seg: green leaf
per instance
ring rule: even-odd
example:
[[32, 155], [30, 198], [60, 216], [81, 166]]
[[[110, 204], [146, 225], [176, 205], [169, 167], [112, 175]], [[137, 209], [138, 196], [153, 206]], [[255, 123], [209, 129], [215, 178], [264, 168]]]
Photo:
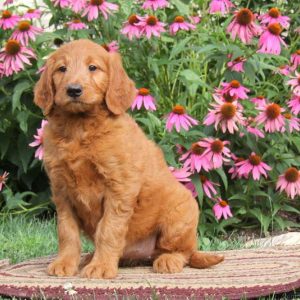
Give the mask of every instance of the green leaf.
[[153, 127], [160, 127], [162, 123], [160, 119], [152, 113], [151, 112], [147, 112], [147, 115], [150, 120]]
[[28, 122], [29, 112], [27, 111], [22, 111], [17, 114], [17, 119], [19, 122], [20, 127], [23, 132], [26, 133], [27, 133], [28, 127]]
[[253, 196], [256, 196], [265, 197], [269, 199], [270, 199], [270, 195], [265, 192], [261, 191], [257, 191], [253, 193]]
[[229, 82], [233, 80], [239, 80], [237, 81], [242, 82], [242, 77], [241, 73], [236, 73], [238, 72], [231, 71], [228, 69], [227, 69], [224, 74], [225, 79], [228, 83]]
[[16, 193], [15, 196], [12, 191], [8, 188], [7, 188], [3, 191], [4, 199], [5, 197], [6, 206], [8, 209], [9, 210], [15, 209], [20, 207], [22, 205], [24, 206], [29, 204], [22, 199], [22, 197], [20, 193]]
[[164, 154], [164, 156], [168, 164], [168, 165], [173, 166], [177, 166], [177, 162], [176, 161], [172, 150], [170, 146], [168, 145], [159, 145], [162, 150]]
[[213, 49], [214, 51], [217, 47], [216, 45], [210, 44], [202, 47], [195, 47], [195, 52], [196, 50], [198, 55], [199, 54], [209, 52], [213, 52]]
[[286, 223], [281, 217], [277, 216], [274, 218], [274, 220], [279, 226], [282, 231], [287, 227]]
[[49, 41], [53, 41], [55, 38], [59, 38], [61, 37], [57, 34], [55, 33], [45, 32], [41, 35], [37, 36], [36, 40], [36, 44], [38, 45]]
[[256, 76], [255, 72], [255, 68], [254, 67], [251, 63], [251, 62], [246, 61], [248, 62], [245, 62], [244, 66], [245, 72], [246, 77], [247, 77], [251, 84], [254, 84]]
[[272, 218], [263, 214], [259, 208], [253, 208], [255, 209], [250, 209], [249, 211], [253, 216], [257, 218], [261, 225], [265, 235], [267, 234]]
[[14, 113], [15, 109], [19, 109], [21, 108], [21, 104], [20, 99], [22, 95], [24, 92], [25, 91], [31, 87], [31, 83], [27, 80], [26, 80], [18, 83], [14, 88], [14, 90], [12, 98], [12, 109]]
[[164, 42], [167, 43], [174, 43], [174, 39], [168, 36], [164, 35], [162, 35], [160, 39]]
[[18, 140], [18, 147], [19, 157], [21, 161], [22, 167], [25, 174], [27, 171], [28, 165], [31, 159], [33, 150], [29, 147], [27, 138], [24, 134], [20, 134]]
[[189, 13], [189, 6], [182, 2], [183, 1], [177, 0], [172, 0], [172, 3], [176, 6], [180, 13], [180, 14], [184, 15], [188, 15]]
[[171, 60], [178, 54], [182, 52], [187, 50], [186, 44], [191, 40], [191, 37], [190, 36], [186, 38], [181, 41], [176, 45], [173, 48], [170, 55], [170, 60]]
[[189, 69], [188, 69], [181, 71], [180, 75], [183, 76], [186, 80], [191, 81], [200, 81], [200, 78], [198, 74], [197, 74], [193, 71]]
[[297, 148], [297, 149], [300, 154], [300, 137], [295, 136], [295, 137], [292, 138], [292, 141]]
[[242, 194], [236, 194], [227, 199], [230, 200], [243, 200], [247, 201], [248, 199], [248, 197], [246, 195]]
[[198, 194], [198, 198], [201, 209], [203, 206], [203, 199], [204, 195], [202, 186], [199, 176], [199, 174], [194, 174], [191, 178], [193, 183], [195, 186], [196, 190]]
[[232, 57], [230, 59], [231, 61], [234, 60], [239, 57], [244, 55], [244, 53], [242, 49], [236, 45], [229, 45], [226, 47], [228, 52], [232, 54]]
[[282, 206], [282, 210], [295, 213], [300, 214], [300, 211], [294, 207], [291, 206], [287, 204], [285, 204]]
[[8, 150], [11, 139], [9, 134], [6, 134], [0, 133], [0, 141], [1, 141], [0, 145], [1, 159], [3, 159]]
[[221, 168], [215, 170], [220, 177], [221, 177], [225, 190], [227, 191], [228, 187], [228, 180], [226, 175], [223, 169]]

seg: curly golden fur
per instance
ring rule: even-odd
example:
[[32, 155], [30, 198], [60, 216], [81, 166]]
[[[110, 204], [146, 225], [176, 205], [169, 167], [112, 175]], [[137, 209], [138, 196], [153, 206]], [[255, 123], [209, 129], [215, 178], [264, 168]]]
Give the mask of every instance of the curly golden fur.
[[[154, 272], [165, 273], [181, 272], [185, 265], [200, 268], [208, 267], [222, 261], [224, 257], [197, 252], [197, 227], [199, 211], [196, 201], [188, 190], [176, 180], [167, 167], [162, 152], [153, 142], [149, 140], [135, 122], [126, 112], [133, 100], [136, 93], [135, 86], [124, 70], [119, 54], [108, 53], [104, 48], [88, 40], [78, 40], [65, 45], [55, 51], [47, 61], [45, 70], [36, 86], [34, 101], [43, 111], [49, 121], [44, 130], [43, 142], [44, 150], [44, 164], [51, 183], [52, 197], [57, 209], [59, 246], [58, 257], [48, 267], [48, 274], [59, 276], [70, 276], [79, 273], [81, 248], [80, 237], [81, 230], [94, 242], [95, 251], [82, 268], [81, 275], [90, 278], [114, 278], [117, 274], [119, 259], [152, 259]], [[80, 96], [69, 96], [67, 92], [69, 85], [81, 85], [82, 91]]]

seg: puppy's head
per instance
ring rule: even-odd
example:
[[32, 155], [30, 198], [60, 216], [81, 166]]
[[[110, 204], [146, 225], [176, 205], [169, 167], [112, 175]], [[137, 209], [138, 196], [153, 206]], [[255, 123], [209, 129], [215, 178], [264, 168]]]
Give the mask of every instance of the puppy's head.
[[120, 114], [126, 111], [130, 106], [134, 98], [136, 91], [133, 81], [129, 79], [123, 67], [120, 55], [116, 53], [109, 53], [101, 46], [88, 40], [79, 40], [67, 44], [55, 51], [47, 61], [45, 69], [36, 85], [35, 90], [34, 101], [43, 111], [45, 115], [49, 114], [53, 108], [74, 113], [88, 112], [93, 110], [98, 106], [105, 101], [108, 109], [115, 114]]

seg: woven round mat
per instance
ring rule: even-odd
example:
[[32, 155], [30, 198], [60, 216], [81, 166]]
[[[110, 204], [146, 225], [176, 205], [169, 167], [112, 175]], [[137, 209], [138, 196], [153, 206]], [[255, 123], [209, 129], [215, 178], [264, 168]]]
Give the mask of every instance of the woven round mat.
[[260, 249], [238, 250], [219, 252], [225, 254], [225, 262], [208, 269], [201, 269], [185, 268], [182, 273], [174, 274], [155, 274], [150, 267], [120, 268], [118, 277], [113, 280], [99, 280], [93, 279], [89, 280], [78, 277], [61, 278], [48, 276], [45, 272], [47, 266], [54, 257], [44, 257], [13, 265], [0, 265], [0, 294], [12, 296], [23, 297], [74, 299], [106, 299], [116, 295], [121, 296], [130, 296], [134, 295], [139, 299], [149, 299], [151, 295], [158, 295], [160, 299], [185, 299], [190, 296], [196, 299], [220, 299], [225, 296], [230, 299], [251, 298], [277, 293], [287, 292], [300, 288], [300, 246], [295, 246]]

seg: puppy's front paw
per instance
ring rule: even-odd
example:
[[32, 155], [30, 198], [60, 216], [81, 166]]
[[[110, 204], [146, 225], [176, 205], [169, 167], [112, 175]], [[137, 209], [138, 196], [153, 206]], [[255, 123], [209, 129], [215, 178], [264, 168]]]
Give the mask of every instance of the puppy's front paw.
[[116, 277], [117, 275], [117, 266], [113, 265], [114, 264], [101, 263], [91, 262], [85, 267], [83, 269], [81, 273], [81, 277], [91, 278], [100, 279], [102, 278], [107, 279], [111, 279]]
[[71, 259], [58, 259], [60, 258], [57, 259], [48, 265], [47, 272], [49, 275], [60, 276], [58, 277], [67, 276], [73, 276], [77, 274], [78, 270], [78, 264]]

